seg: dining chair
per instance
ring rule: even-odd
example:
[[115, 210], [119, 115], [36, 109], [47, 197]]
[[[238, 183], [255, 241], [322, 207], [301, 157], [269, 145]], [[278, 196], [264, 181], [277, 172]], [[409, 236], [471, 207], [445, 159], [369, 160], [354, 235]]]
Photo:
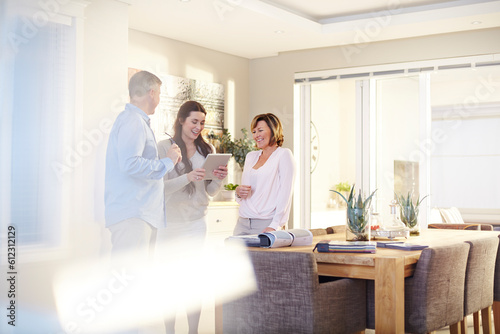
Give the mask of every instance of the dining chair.
[[273, 251], [264, 251], [250, 251], [250, 255], [254, 268], [258, 291], [251, 295], [223, 304], [223, 332], [232, 334], [245, 333], [361, 333], [365, 331], [366, 311], [366, 289], [364, 280], [347, 279], [343, 278], [321, 284], [318, 282], [317, 265], [313, 253], [304, 253]]
[[[495, 266], [494, 283], [494, 288], [493, 307], [492, 305], [493, 312], [493, 316], [495, 332], [496, 334], [500, 334], [500, 248], [497, 254]], [[499, 237], [500, 239], [500, 234]]]
[[327, 235], [327, 230], [322, 228], [316, 228], [314, 229], [309, 229], [309, 230], [312, 234], [313, 236], [326, 235]]
[[342, 225], [337, 225], [331, 226], [326, 228], [327, 234], [345, 233], [346, 231], [346, 225], [344, 224]]
[[491, 307], [493, 303], [494, 291], [494, 283], [495, 265], [498, 251], [499, 239], [496, 235], [492, 237], [466, 241], [470, 246], [467, 262], [464, 290], [464, 312], [461, 321], [450, 326], [450, 333], [467, 333], [467, 324], [466, 317], [473, 313], [474, 323], [474, 333], [479, 334], [480, 330], [479, 312], [481, 312], [482, 320], [482, 330], [484, 334], [492, 332], [491, 321]]
[[[466, 243], [458, 243], [450, 245], [430, 247], [423, 250], [417, 263], [413, 276], [405, 278], [405, 333], [428, 333], [458, 322], [463, 318], [464, 301], [464, 286], [467, 260], [470, 246]], [[373, 281], [367, 281], [367, 328], [375, 328], [375, 301]]]

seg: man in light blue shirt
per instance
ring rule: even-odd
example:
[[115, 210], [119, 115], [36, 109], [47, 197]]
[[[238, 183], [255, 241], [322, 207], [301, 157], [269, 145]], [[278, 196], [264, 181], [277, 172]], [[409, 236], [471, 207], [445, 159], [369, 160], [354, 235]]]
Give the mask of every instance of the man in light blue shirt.
[[112, 250], [114, 254], [120, 251], [133, 251], [140, 257], [144, 256], [148, 257], [154, 246], [157, 229], [165, 227], [164, 194], [163, 176], [169, 171], [173, 169], [174, 165], [181, 160], [181, 153], [178, 145], [172, 145], [165, 159], [159, 159], [155, 137], [151, 128], [149, 115], [154, 114], [160, 99], [161, 80], [153, 74], [146, 71], [141, 71], [132, 76], [129, 83], [130, 102], [118, 116], [111, 130], [106, 155], [105, 188], [105, 210], [106, 226], [111, 231]]

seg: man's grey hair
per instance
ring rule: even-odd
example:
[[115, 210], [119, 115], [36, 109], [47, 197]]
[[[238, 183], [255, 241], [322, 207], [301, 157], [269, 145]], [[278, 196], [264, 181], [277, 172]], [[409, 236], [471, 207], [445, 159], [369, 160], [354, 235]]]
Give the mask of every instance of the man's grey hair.
[[136, 73], [130, 78], [129, 85], [129, 95], [131, 98], [135, 96], [137, 97], [141, 97], [148, 93], [151, 89], [155, 89], [160, 86], [161, 86], [162, 82], [157, 76], [149, 72], [145, 71], [141, 71]]

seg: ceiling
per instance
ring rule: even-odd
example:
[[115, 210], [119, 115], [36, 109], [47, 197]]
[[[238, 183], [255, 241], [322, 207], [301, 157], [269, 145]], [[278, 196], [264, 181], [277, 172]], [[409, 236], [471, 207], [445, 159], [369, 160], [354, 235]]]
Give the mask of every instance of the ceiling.
[[250, 59], [273, 56], [281, 52], [371, 42], [461, 31], [500, 27], [500, 1], [490, 0], [355, 0], [348, 1], [330, 0], [141, 0], [126, 0], [130, 3], [129, 18], [129, 27], [138, 30]]

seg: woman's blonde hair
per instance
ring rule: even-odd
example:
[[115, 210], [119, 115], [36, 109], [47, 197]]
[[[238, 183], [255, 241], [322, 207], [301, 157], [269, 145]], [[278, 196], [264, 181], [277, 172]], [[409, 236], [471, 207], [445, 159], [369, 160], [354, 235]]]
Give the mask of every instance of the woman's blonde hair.
[[271, 146], [275, 144], [280, 147], [282, 146], [284, 139], [283, 130], [282, 125], [278, 117], [271, 113], [264, 114], [260, 114], [254, 117], [251, 123], [251, 130], [253, 131], [257, 125], [258, 121], [264, 121], [269, 127], [271, 131], [271, 136], [269, 144]]

